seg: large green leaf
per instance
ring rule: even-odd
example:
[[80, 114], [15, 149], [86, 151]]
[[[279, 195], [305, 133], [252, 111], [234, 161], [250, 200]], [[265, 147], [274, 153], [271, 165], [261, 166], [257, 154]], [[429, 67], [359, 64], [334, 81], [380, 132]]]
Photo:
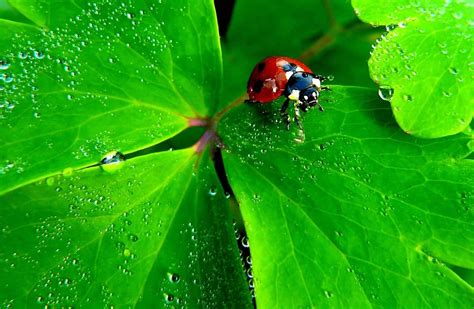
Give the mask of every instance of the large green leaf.
[[0, 19], [0, 136], [0, 193], [45, 176], [55, 174], [66, 168], [79, 168], [98, 162], [104, 154], [114, 149], [127, 152], [143, 148], [166, 139], [178, 133], [188, 126], [188, 118], [205, 117], [216, 99], [215, 92], [220, 86], [221, 73], [220, 54], [215, 18], [211, 0], [195, 3], [187, 0], [156, 2], [142, 0], [117, 3], [109, 1], [55, 1], [51, 0], [33, 1], [11, 0], [12, 4], [39, 26], [33, 26]]
[[255, 281], [257, 306], [265, 307], [300, 307], [311, 306], [334, 307], [406, 307], [471, 308], [474, 304], [474, 290], [450, 269], [449, 265], [474, 270], [474, 163], [466, 158], [472, 151], [472, 135], [461, 135], [435, 140], [419, 140], [402, 132], [392, 118], [391, 110], [379, 101], [373, 90], [352, 87], [332, 86], [332, 93], [324, 93], [321, 98], [329, 100], [323, 113], [312, 110], [304, 117], [305, 139], [303, 143], [293, 140], [298, 136], [296, 126], [289, 132], [278, 119], [278, 106], [242, 105], [226, 115], [219, 128], [225, 146], [224, 161], [229, 179], [241, 207], [249, 238]]
[[361, 19], [374, 25], [391, 25], [392, 30], [381, 39], [374, 50], [369, 62], [372, 79], [381, 86], [381, 95], [391, 102], [392, 108], [397, 121], [404, 131], [419, 137], [432, 138], [456, 134], [468, 127], [474, 112], [474, 85], [472, 77], [472, 48], [474, 44], [472, 21], [474, 17], [474, 8], [472, 2], [466, 1], [408, 1], [394, 0], [381, 2], [366, 0], [352, 0], [352, 4]]
[[0, 301], [2, 307], [60, 306], [89, 307], [122, 307], [133, 306], [148, 307], [194, 307], [198, 305], [212, 307], [225, 303], [237, 307], [249, 306], [250, 297], [242, 270], [224, 194], [217, 191], [218, 182], [207, 152], [200, 157], [191, 149], [144, 156], [120, 163], [121, 167], [110, 173], [98, 166], [80, 171], [68, 177], [54, 176], [44, 181], [26, 186], [3, 195], [0, 199], [2, 210], [0, 218], [0, 282], [2, 287]]

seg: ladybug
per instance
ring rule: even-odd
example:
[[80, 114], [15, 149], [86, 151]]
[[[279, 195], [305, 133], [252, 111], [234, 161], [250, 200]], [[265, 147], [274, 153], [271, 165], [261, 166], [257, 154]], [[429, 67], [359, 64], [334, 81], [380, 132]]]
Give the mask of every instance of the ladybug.
[[319, 95], [321, 90], [331, 90], [320, 84], [328, 78], [319, 75], [315, 75], [310, 68], [298, 60], [282, 56], [272, 56], [264, 59], [255, 66], [248, 81], [247, 87], [247, 91], [249, 98], [248, 102], [253, 103], [269, 103], [284, 95], [286, 99], [281, 108], [280, 114], [288, 130], [290, 125], [290, 117], [288, 113], [289, 102], [293, 100], [295, 109], [295, 114], [294, 121], [301, 130], [300, 111], [305, 112], [314, 106], [318, 106], [320, 111], [324, 111], [318, 101]]

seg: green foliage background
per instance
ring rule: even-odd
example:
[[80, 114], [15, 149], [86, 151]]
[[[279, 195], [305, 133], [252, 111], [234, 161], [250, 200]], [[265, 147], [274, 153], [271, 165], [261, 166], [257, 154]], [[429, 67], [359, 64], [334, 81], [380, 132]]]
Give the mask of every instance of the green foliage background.
[[[85, 307], [252, 307], [253, 292], [258, 307], [412, 307], [471, 308], [474, 304], [474, 173], [471, 122], [473, 112], [472, 51], [473, 8], [471, 2], [417, 1], [328, 1], [300, 0], [264, 1], [237, 0], [227, 36], [220, 40], [212, 1], [168, 0], [109, 1], [65, 0], [0, 0], [0, 236], [0, 304], [4, 307], [66, 306]], [[256, 63], [267, 55], [285, 55], [301, 59], [319, 74], [334, 76], [330, 91], [320, 95], [325, 112], [310, 111], [304, 115], [304, 134], [294, 126], [288, 132], [278, 118], [279, 102], [263, 106], [242, 104], [248, 75]], [[214, 168], [216, 146], [221, 148], [224, 168], [234, 195], [224, 191]], [[242, 227], [246, 229], [252, 260], [241, 261], [235, 236]], [[111, 150], [123, 152], [128, 160], [106, 165], [98, 164]], [[291, 7], [305, 7], [304, 13], [292, 14]], [[245, 272], [242, 263], [252, 267]]]

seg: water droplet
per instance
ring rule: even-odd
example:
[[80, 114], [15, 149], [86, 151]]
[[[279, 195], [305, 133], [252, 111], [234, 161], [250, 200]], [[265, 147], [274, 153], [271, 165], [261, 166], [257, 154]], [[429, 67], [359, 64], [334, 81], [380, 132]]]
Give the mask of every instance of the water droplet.
[[131, 253], [130, 249], [126, 248], [123, 250], [123, 254], [125, 257], [129, 257], [131, 254]]
[[168, 278], [170, 282], [174, 283], [178, 283], [180, 280], [180, 276], [178, 274], [172, 273], [168, 273]]
[[46, 179], [46, 184], [49, 186], [53, 186], [55, 182], [55, 181], [54, 177], [50, 177]]
[[5, 61], [1, 60], [0, 61], [0, 70], [7, 70], [10, 66], [10, 64]]
[[217, 190], [215, 186], [211, 186], [211, 188], [209, 190], [209, 195], [214, 196], [217, 194]]
[[406, 23], [404, 22], [400, 22], [399, 24], [398, 22], [398, 27], [401, 28], [405, 28], [406, 27]]
[[409, 102], [413, 101], [413, 97], [412, 96], [407, 94], [408, 95], [404, 95], [403, 97], [405, 101]]
[[134, 234], [130, 234], [129, 237], [129, 241], [130, 239], [133, 243], [134, 242], [138, 241], [138, 236]]
[[26, 59], [27, 58], [27, 54], [24, 52], [19, 52], [18, 54], [18, 58], [22, 59]]
[[171, 294], [165, 293], [163, 294], [166, 302], [169, 303], [173, 302], [174, 298], [175, 297]]
[[452, 93], [447, 91], [442, 91], [443, 96], [447, 97], [451, 97]]
[[37, 112], [34, 112], [33, 114], [34, 118], [38, 118], [37, 119], [41, 118], [41, 113]]
[[3, 79], [5, 83], [11, 83], [13, 80], [13, 75], [9, 74], [3, 74], [2, 78], [0, 79]]
[[123, 166], [121, 163], [125, 161], [125, 156], [121, 153], [117, 151], [112, 151], [104, 156], [102, 160], [100, 161], [102, 170], [103, 170], [110, 173], [115, 172]]
[[34, 57], [38, 59], [43, 59], [44, 57], [44, 53], [40, 51], [35, 50], [34, 53]]
[[456, 68], [452, 67], [449, 68], [450, 73], [452, 73], [454, 75], [458, 74], [458, 70]]
[[335, 295], [331, 292], [326, 290], [324, 292], [325, 297], [330, 298], [331, 298]]
[[390, 102], [390, 101], [393, 96], [393, 89], [387, 86], [380, 86], [379, 91], [378, 89], [378, 94], [379, 96], [382, 100]]
[[243, 247], [248, 248], [249, 246], [249, 242], [247, 237], [245, 236], [243, 236], [241, 240], [241, 243]]

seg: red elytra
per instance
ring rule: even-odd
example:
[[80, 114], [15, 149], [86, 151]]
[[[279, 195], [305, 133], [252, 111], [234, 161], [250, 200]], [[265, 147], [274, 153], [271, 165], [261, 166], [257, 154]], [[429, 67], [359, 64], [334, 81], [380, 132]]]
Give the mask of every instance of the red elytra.
[[288, 80], [294, 72], [302, 72], [313, 73], [311, 69], [298, 60], [282, 56], [272, 56], [264, 59], [255, 66], [250, 76], [247, 86], [247, 92], [249, 97], [249, 101], [263, 103], [268, 103], [274, 101], [282, 95]]

